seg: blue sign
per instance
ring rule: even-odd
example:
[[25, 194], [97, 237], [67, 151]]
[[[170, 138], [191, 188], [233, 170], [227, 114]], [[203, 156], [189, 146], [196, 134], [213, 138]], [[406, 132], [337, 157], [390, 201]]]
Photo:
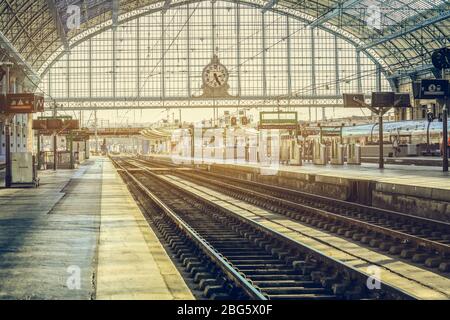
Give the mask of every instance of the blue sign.
[[423, 80], [421, 81], [420, 92], [420, 99], [441, 99], [449, 96], [449, 81], [447, 80]]

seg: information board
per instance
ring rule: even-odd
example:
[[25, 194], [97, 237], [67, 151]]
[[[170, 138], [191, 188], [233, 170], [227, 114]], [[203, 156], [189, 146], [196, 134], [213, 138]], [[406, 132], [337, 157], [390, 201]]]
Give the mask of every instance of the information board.
[[271, 112], [260, 112], [260, 120], [259, 127], [262, 129], [297, 129], [298, 125], [298, 112], [273, 111]]
[[359, 93], [354, 94], [350, 93], [351, 94], [343, 94], [344, 106], [346, 108], [361, 108], [362, 106], [362, 102], [364, 102], [364, 95], [362, 94], [357, 94]]
[[44, 97], [40, 95], [36, 95], [32, 93], [13, 93], [13, 94], [0, 95], [0, 112], [4, 113], [15, 114], [24, 114], [40, 112], [44, 112]]
[[449, 96], [449, 81], [447, 80], [434, 79], [430, 79], [428, 80], [423, 80], [421, 81], [420, 92], [420, 99], [441, 99], [445, 97]]

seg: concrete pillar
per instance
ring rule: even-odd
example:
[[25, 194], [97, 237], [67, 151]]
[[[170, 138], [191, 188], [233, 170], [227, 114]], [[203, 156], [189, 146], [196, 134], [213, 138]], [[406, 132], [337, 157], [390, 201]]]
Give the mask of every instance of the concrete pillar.
[[32, 126], [33, 116], [34, 115], [31, 114], [27, 115], [27, 128], [26, 151], [28, 152], [33, 152], [34, 138]]
[[5, 158], [5, 136], [4, 127], [4, 123], [0, 123], [0, 162], [4, 162]]

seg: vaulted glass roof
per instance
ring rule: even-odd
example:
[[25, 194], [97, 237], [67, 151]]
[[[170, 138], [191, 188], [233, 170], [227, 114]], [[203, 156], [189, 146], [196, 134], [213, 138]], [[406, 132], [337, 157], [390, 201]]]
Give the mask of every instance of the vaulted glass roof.
[[[449, 41], [450, 29], [450, 2], [445, 0], [342, 0], [338, 1], [326, 0], [280, 0], [276, 1], [244, 0], [245, 3], [295, 16], [305, 21], [309, 21], [311, 27], [327, 29], [342, 35], [357, 44], [359, 49], [365, 52], [377, 60], [387, 72], [396, 75], [432, 70], [430, 63], [430, 55], [433, 49], [450, 45]], [[43, 71], [43, 66], [54, 57], [58, 50], [67, 49], [86, 36], [152, 11], [164, 10], [168, 7], [196, 1], [120, 0], [0, 0], [0, 30], [3, 36], [0, 41], [4, 43], [6, 38], [17, 50], [23, 58], [33, 69]], [[4, 56], [8, 53], [4, 44], [0, 50]], [[76, 8], [79, 8], [78, 20]]]

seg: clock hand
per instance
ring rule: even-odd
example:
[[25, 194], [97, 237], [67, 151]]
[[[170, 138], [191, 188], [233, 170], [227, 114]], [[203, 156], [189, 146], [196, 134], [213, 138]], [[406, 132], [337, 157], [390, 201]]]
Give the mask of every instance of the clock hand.
[[214, 73], [214, 77], [216, 81], [219, 85], [221, 85], [220, 81], [216, 73]]

